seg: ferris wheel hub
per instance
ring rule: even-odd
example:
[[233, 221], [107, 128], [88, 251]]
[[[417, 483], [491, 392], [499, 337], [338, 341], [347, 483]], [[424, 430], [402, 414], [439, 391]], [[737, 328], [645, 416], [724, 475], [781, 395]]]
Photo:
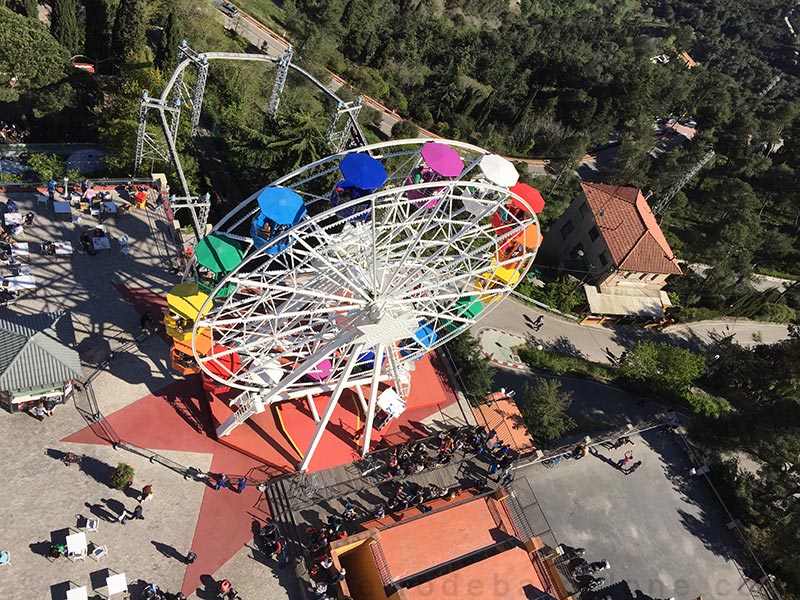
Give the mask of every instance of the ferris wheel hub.
[[400, 340], [411, 337], [418, 327], [417, 319], [413, 312], [409, 311], [399, 314], [385, 308], [383, 310], [376, 304], [372, 304], [366, 312], [370, 322], [361, 325], [356, 328], [361, 334], [357, 341], [368, 347], [373, 347], [377, 345], [388, 346]]

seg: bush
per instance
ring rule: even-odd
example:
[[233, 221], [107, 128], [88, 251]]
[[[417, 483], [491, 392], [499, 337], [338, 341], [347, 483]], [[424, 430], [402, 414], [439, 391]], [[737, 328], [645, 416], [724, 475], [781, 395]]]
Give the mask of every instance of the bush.
[[723, 398], [716, 397], [698, 390], [694, 390], [686, 394], [683, 398], [694, 413], [710, 418], [717, 419], [732, 411], [733, 409], [729, 402]]
[[134, 468], [124, 463], [119, 463], [112, 474], [110, 483], [112, 488], [120, 490], [123, 490], [132, 485], [134, 477]]
[[468, 330], [461, 334], [447, 343], [445, 347], [449, 354], [458, 378], [463, 386], [463, 391], [470, 403], [475, 406], [482, 404], [492, 388], [495, 371], [489, 364], [489, 359], [483, 355], [478, 340], [473, 337]]
[[613, 380], [616, 376], [615, 371], [612, 367], [577, 357], [565, 356], [547, 348], [540, 349], [527, 345], [517, 349], [517, 355], [532, 369], [546, 371], [559, 375], [576, 374], [604, 380]]

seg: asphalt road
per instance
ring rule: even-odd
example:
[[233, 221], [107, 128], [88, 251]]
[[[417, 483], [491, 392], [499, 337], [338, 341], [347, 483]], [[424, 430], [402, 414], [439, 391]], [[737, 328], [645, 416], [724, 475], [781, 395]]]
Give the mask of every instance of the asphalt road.
[[[659, 331], [615, 325], [599, 326], [582, 325], [533, 308], [513, 298], [509, 297], [477, 323], [472, 330], [476, 338], [481, 329], [491, 327], [524, 337], [536, 344], [599, 362], [610, 363], [635, 342], [645, 339], [668, 341], [677, 345], [697, 350], [714, 341], [730, 336], [743, 346], [750, 346], [760, 343], [774, 343], [788, 337], [788, 325], [758, 322], [736, 319], [725, 321], [706, 321], [683, 325], [674, 325]], [[534, 331], [531, 325], [540, 314], [544, 316], [544, 323], [539, 331]]]

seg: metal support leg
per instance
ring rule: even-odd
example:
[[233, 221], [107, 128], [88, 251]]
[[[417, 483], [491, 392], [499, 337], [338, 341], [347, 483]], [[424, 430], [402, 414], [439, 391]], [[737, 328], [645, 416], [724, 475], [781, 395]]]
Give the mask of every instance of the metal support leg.
[[368, 406], [361, 385], [357, 385], [356, 390], [362, 409], [366, 416], [368, 410]]
[[375, 362], [370, 385], [370, 399], [366, 416], [362, 450], [362, 456], [366, 456], [370, 448], [371, 433], [373, 424], [378, 393], [379, 382], [382, 369], [384, 346], [381, 344], [377, 344], [374, 351], [374, 358]]
[[311, 460], [321, 438], [328, 424], [334, 410], [350, 376], [354, 367], [358, 361], [358, 357], [364, 349], [364, 344], [360, 343], [353, 351], [337, 384], [329, 400], [321, 420], [318, 424], [313, 438], [302, 462], [299, 466], [299, 471], [307, 471]]
[[320, 417], [315, 403], [311, 394], [308, 394], [306, 398], [315, 423], [320, 423]]

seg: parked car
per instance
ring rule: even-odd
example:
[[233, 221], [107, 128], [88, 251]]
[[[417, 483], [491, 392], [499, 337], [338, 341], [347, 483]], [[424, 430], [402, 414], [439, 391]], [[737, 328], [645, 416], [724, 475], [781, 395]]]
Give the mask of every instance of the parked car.
[[232, 3], [228, 2], [223, 2], [220, 6], [220, 10], [225, 13], [232, 17], [237, 15], [239, 11]]

